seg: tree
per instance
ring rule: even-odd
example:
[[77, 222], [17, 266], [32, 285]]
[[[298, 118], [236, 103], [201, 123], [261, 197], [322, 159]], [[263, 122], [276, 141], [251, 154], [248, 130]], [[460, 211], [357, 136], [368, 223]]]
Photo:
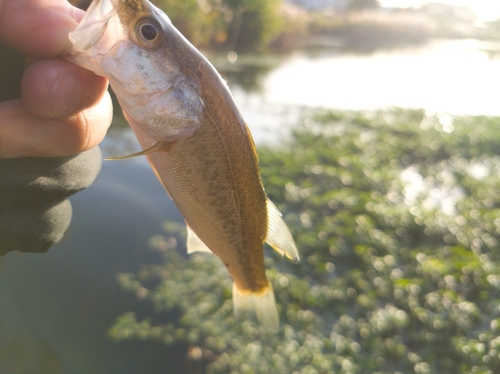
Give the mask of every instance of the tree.
[[194, 44], [198, 46], [208, 46], [241, 52], [249, 52], [264, 49], [277, 35], [283, 26], [279, 13], [282, 0], [185, 0], [180, 2], [173, 0], [156, 0], [155, 4], [164, 10], [171, 19], [174, 25]]
[[282, 0], [222, 0], [222, 4], [226, 6], [229, 11], [230, 17], [230, 21], [228, 29], [228, 36], [226, 48], [230, 50], [241, 51], [249, 51], [261, 49], [269, 43], [278, 33], [283, 28], [283, 24], [279, 15], [279, 10]]
[[376, 9], [380, 7], [379, 1], [377, 0], [350, 0], [348, 5], [348, 9], [351, 10], [357, 10], [372, 9]]
[[[204, 47], [216, 44], [222, 40], [225, 40], [227, 32], [223, 14], [219, 6], [216, 6], [215, 1], [209, 0], [203, 2], [196, 0], [185, 0], [181, 1], [175, 0], [153, 0], [153, 3], [165, 12], [171, 20], [175, 27], [192, 43], [198, 47]], [[201, 7], [200, 3], [204, 4]]]

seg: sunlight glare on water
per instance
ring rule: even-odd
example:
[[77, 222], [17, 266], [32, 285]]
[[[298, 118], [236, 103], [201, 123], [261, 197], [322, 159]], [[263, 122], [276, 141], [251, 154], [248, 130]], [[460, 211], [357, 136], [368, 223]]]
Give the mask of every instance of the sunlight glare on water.
[[[296, 122], [300, 115], [300, 107], [320, 107], [339, 110], [375, 110], [397, 107], [425, 109], [429, 114], [438, 113], [500, 116], [500, 95], [497, 89], [500, 85], [500, 44], [475, 40], [441, 40], [417, 47], [380, 51], [370, 54], [356, 54], [347, 52], [331, 51], [312, 54], [298, 52], [284, 59], [281, 64], [260, 79], [260, 89], [248, 92], [236, 84], [231, 85], [231, 91], [258, 144], [277, 141], [287, 134], [289, 125]], [[444, 124], [447, 130], [452, 131], [452, 126]]]
[[385, 7], [408, 8], [412, 7], [416, 8], [429, 3], [442, 3], [457, 6], [468, 7], [475, 15], [479, 20], [486, 21], [492, 21], [498, 19], [500, 16], [500, 2], [493, 0], [379, 0], [380, 4]]
[[[262, 100], [270, 104], [299, 105], [353, 110], [376, 109], [394, 106], [413, 108], [424, 108], [430, 111], [443, 111], [453, 114], [500, 115], [500, 95], [497, 89], [500, 85], [500, 56], [492, 50], [500, 46], [484, 45], [477, 41], [468, 40], [451, 42], [435, 42], [424, 47], [374, 53], [373, 55], [335, 54], [313, 57], [302, 54], [295, 55], [269, 74], [264, 81]], [[483, 50], [489, 48], [490, 52]]]

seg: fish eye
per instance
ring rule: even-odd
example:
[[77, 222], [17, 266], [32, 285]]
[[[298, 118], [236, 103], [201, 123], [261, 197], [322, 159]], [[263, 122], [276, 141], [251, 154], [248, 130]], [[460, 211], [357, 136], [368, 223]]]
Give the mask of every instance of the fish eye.
[[154, 26], [150, 24], [145, 24], [141, 26], [140, 30], [143, 37], [149, 41], [153, 41], [158, 35], [158, 32]]
[[134, 38], [139, 47], [151, 50], [155, 49], [160, 46], [163, 39], [162, 34], [163, 29], [159, 23], [154, 19], [150, 17], [144, 17], [137, 20], [135, 24], [134, 31]]

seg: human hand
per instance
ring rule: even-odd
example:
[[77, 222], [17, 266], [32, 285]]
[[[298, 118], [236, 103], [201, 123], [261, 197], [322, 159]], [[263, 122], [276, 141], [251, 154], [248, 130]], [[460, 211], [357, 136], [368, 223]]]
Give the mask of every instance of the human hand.
[[[65, 51], [69, 44], [68, 34], [83, 16], [83, 12], [73, 7], [64, 0], [0, 0], [0, 98], [7, 101], [0, 102], [0, 255], [16, 249], [31, 252], [45, 251], [62, 237], [69, 224], [71, 212], [68, 196], [90, 185], [100, 171], [101, 155], [97, 145], [104, 137], [112, 117], [111, 101], [107, 92], [107, 80], [58, 57]], [[25, 70], [20, 80], [14, 80], [20, 94], [6, 95], [11, 85], [5, 77], [11, 76], [22, 60], [9, 64], [2, 63], [14, 52], [6, 47], [14, 49], [23, 56], [34, 59]]]
[[107, 92], [107, 80], [58, 57], [69, 47], [68, 33], [76, 27], [78, 22], [83, 16], [83, 11], [73, 7], [65, 0], [0, 0], [0, 44], [13, 48], [23, 55], [37, 60], [29, 65], [23, 75], [21, 83], [21, 98], [0, 103], [0, 158], [62, 156], [74, 154], [93, 148], [103, 139], [112, 119], [111, 101]]

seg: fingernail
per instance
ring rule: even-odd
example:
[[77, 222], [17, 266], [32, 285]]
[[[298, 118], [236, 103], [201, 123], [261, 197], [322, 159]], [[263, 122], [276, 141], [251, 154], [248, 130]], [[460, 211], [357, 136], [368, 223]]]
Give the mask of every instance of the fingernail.
[[85, 14], [85, 10], [84, 12], [83, 10], [73, 6], [70, 10], [70, 14], [73, 19], [78, 23], [76, 24], [80, 23], [83, 18]]
[[8, 158], [21, 157], [29, 151], [37, 147], [42, 137], [42, 130], [41, 125], [37, 119], [29, 114], [20, 112], [12, 115], [0, 130], [1, 134], [0, 155], [3, 158]]
[[51, 116], [56, 117], [62, 117], [70, 115], [74, 110], [76, 104], [80, 96], [81, 86], [75, 75], [71, 73], [64, 73], [57, 78], [53, 86], [50, 94], [49, 105]]

